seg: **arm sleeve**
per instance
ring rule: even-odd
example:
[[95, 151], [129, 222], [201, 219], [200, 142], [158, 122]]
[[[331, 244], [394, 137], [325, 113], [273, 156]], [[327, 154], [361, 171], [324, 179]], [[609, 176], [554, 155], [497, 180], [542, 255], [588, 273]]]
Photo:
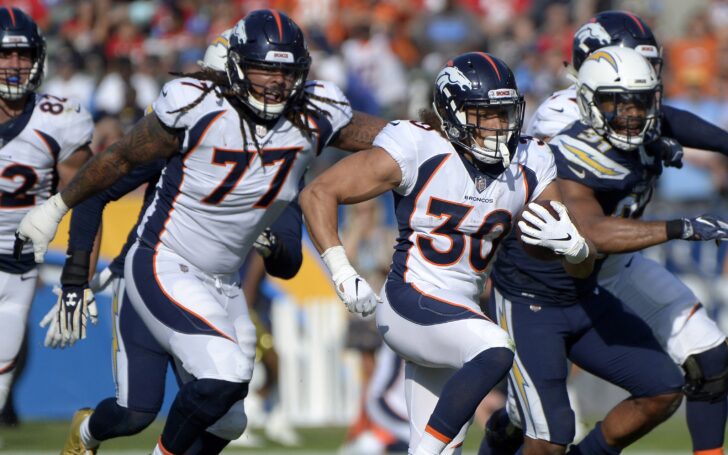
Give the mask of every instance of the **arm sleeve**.
[[682, 145], [686, 147], [718, 152], [724, 155], [728, 156], [728, 132], [690, 112], [666, 105], [663, 105], [662, 110], [663, 121], [662, 128], [662, 135], [670, 137], [676, 140]]
[[69, 240], [69, 250], [91, 250], [102, 219], [102, 214], [105, 207], [109, 202], [117, 200], [128, 193], [158, 176], [165, 164], [165, 160], [159, 160], [137, 167], [109, 188], [83, 202], [73, 209], [70, 225]]
[[271, 226], [271, 231], [276, 235], [277, 241], [276, 247], [270, 256], [264, 260], [265, 270], [272, 276], [284, 279], [289, 279], [294, 277], [298, 272], [302, 263], [302, 212], [297, 200], [293, 200], [285, 209], [278, 218]]

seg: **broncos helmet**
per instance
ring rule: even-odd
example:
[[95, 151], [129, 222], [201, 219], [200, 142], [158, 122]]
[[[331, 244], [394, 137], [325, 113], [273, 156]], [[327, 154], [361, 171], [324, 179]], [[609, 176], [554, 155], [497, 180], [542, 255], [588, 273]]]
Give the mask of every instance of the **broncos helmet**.
[[645, 142], [645, 138], [659, 126], [661, 91], [661, 84], [653, 66], [638, 52], [631, 48], [616, 46], [607, 46], [589, 55], [579, 70], [577, 84], [577, 102], [583, 122], [590, 126], [600, 135], [604, 137], [616, 148], [627, 151], [635, 150]]
[[574, 36], [572, 51], [572, 62], [574, 69], [578, 71], [588, 55], [598, 49], [611, 45], [632, 48], [649, 60], [659, 77], [661, 72], [662, 62], [662, 49], [658, 44], [651, 30], [643, 20], [630, 12], [622, 11], [606, 11], [598, 14], [577, 30]]
[[[305, 44], [303, 33], [297, 24], [286, 15], [275, 10], [257, 10], [250, 13], [235, 25], [230, 38], [228, 51], [227, 74], [232, 88], [236, 93], [241, 102], [251, 109], [255, 115], [264, 120], [271, 120], [278, 117], [290, 106], [300, 99], [312, 60]], [[293, 77], [294, 82], [289, 92], [283, 94], [284, 102], [272, 103], [260, 100], [253, 96], [253, 84], [247, 76], [247, 71], [252, 68], [273, 71], [281, 71]], [[256, 87], [260, 91], [266, 92], [266, 87]]]
[[8, 100], [18, 100], [28, 93], [37, 89], [42, 82], [46, 48], [45, 41], [37, 25], [31, 17], [18, 8], [0, 7], [0, 51], [5, 52], [16, 50], [30, 50], [32, 62], [30, 69], [24, 70], [17, 68], [0, 68], [0, 98]]
[[[523, 96], [519, 94], [513, 73], [503, 61], [489, 54], [481, 52], [469, 52], [461, 55], [449, 61], [439, 73], [434, 84], [434, 109], [441, 122], [441, 127], [448, 140], [469, 152], [479, 161], [488, 164], [502, 163], [504, 167], [508, 166], [518, 143], [523, 121], [525, 105]], [[508, 120], [508, 128], [493, 130], [479, 127], [480, 120], [488, 108], [499, 107], [506, 109]], [[476, 130], [485, 130], [492, 133], [485, 137], [483, 147], [476, 140]], [[466, 110], [476, 110], [476, 123], [469, 123]]]

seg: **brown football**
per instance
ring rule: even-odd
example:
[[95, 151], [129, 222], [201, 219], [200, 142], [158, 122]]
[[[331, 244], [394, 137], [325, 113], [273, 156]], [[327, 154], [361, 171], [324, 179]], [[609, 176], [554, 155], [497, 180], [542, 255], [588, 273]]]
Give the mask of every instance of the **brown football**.
[[[520, 241], [525, 251], [532, 257], [540, 260], [547, 261], [560, 259], [560, 256], [556, 254], [551, 250], [545, 247], [533, 245]], [[549, 200], [543, 200], [533, 202], [547, 209], [554, 218], [559, 219], [558, 215], [551, 205]], [[524, 219], [519, 215], [515, 225], [517, 238], [521, 240], [521, 231], [518, 225], [518, 221], [524, 221], [525, 223], [531, 225]], [[523, 211], [529, 210], [525, 206]], [[538, 216], [539, 215], [531, 211], [534, 215]]]

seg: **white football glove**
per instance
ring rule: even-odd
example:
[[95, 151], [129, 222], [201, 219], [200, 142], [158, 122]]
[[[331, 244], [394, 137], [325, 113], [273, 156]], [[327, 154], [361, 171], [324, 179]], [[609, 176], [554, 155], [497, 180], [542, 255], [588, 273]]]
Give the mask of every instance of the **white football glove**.
[[89, 320], [95, 325], [98, 321], [98, 312], [95, 298], [91, 289], [83, 287], [71, 287], [64, 290], [56, 286], [53, 291], [58, 297], [57, 302], [40, 322], [41, 327], [48, 327], [44, 343], [46, 347], [55, 348], [71, 346], [77, 341], [86, 338], [86, 328]]
[[547, 209], [535, 203], [529, 203], [522, 214], [522, 218], [531, 225], [521, 220], [518, 224], [522, 234], [521, 239], [524, 243], [545, 247], [564, 257], [569, 262], [575, 264], [579, 263], [586, 259], [589, 254], [589, 249], [585, 240], [580, 234], [570, 219], [567, 209], [560, 201], [550, 201], [551, 205], [558, 214], [559, 219], [554, 218]]
[[363, 316], [368, 316], [374, 312], [377, 304], [382, 302], [381, 298], [373, 291], [371, 287], [356, 271], [350, 264], [346, 257], [345, 252], [342, 246], [337, 246], [327, 249], [321, 256], [324, 262], [327, 266], [332, 276], [337, 294], [344, 303], [349, 311], [361, 314]]
[[58, 192], [42, 204], [34, 207], [23, 217], [15, 234], [16, 238], [14, 248], [14, 254], [17, 259], [20, 255], [24, 244], [29, 240], [32, 242], [34, 253], [36, 263], [42, 263], [49, 244], [54, 237], [60, 222], [69, 209]]

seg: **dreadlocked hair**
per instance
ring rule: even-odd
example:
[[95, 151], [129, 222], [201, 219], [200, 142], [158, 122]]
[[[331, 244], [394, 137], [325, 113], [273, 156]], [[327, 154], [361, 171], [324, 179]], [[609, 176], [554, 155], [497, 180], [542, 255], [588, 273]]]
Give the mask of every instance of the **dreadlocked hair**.
[[[289, 108], [285, 114], [285, 118], [290, 121], [293, 126], [297, 128], [310, 138], [316, 133], [315, 129], [309, 125], [308, 119], [312, 115], [331, 117], [330, 113], [316, 105], [313, 101], [331, 105], [349, 106], [349, 103], [315, 95], [304, 90], [298, 101]], [[229, 80], [226, 74], [209, 68], [204, 68], [199, 71], [189, 73], [173, 72], [169, 74], [178, 77], [186, 77], [213, 83], [205, 85], [199, 97], [187, 105], [173, 111], [167, 112], [170, 114], [187, 112], [199, 105], [208, 94], [216, 90], [219, 95], [234, 101], [238, 94], [229, 84]], [[239, 111], [241, 133], [243, 137], [243, 144], [247, 143], [245, 123], [251, 131], [254, 131], [255, 121], [250, 119], [243, 113]], [[261, 149], [255, 134], [252, 134], [253, 143], [258, 151]]]
[[327, 97], [322, 97], [304, 90], [298, 103], [294, 103], [291, 107], [285, 114], [285, 118], [290, 121], [293, 125], [309, 137], [313, 136], [316, 130], [310, 126], [308, 120], [311, 115], [331, 117], [331, 113], [322, 109], [312, 101], [316, 101], [329, 105], [350, 106], [348, 102], [335, 100]]
[[443, 138], [447, 139], [442, 127], [442, 123], [436, 112], [431, 108], [424, 108], [419, 111], [419, 118], [421, 122], [427, 124], [435, 129]]
[[[168, 114], [181, 113], [185, 113], [191, 110], [201, 103], [206, 96], [213, 91], [217, 91], [218, 95], [230, 99], [235, 99], [237, 93], [229, 84], [229, 80], [225, 72], [217, 71], [206, 67], [198, 71], [189, 73], [175, 72], [169, 73], [176, 77], [185, 77], [213, 83], [205, 85], [200, 95], [196, 99], [185, 106], [170, 112], [169, 110]], [[247, 123], [249, 129], [253, 132], [253, 122], [244, 115], [239, 112], [240, 126], [243, 142], [243, 144], [247, 144], [246, 130], [245, 125]], [[252, 137], [256, 150], [260, 151], [261, 148], [254, 133]]]

